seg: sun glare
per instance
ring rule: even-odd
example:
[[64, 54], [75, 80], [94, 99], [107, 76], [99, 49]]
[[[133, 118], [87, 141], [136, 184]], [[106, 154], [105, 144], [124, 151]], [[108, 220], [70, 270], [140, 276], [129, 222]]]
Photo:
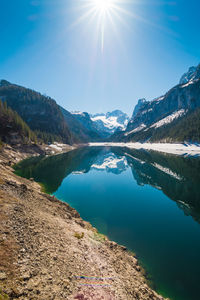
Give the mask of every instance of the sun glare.
[[109, 11], [113, 6], [114, 5], [114, 1], [110, 0], [92, 0], [91, 2], [91, 6], [93, 4], [96, 10], [100, 12], [105, 13]]
[[123, 15], [128, 15], [128, 12], [123, 8], [124, 4], [131, 0], [80, 0], [80, 8], [82, 9], [83, 13], [74, 25], [79, 24], [83, 22], [91, 21], [95, 21], [97, 26], [97, 35], [101, 42], [101, 49], [103, 53], [104, 48], [105, 34], [112, 31], [117, 35], [118, 35], [117, 27], [117, 23], [121, 23], [126, 25], [125, 18], [123, 18]]

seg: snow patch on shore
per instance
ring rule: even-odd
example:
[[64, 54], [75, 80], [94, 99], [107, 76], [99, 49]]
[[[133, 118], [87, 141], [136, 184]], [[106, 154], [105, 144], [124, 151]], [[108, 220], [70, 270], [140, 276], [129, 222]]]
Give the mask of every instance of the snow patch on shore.
[[67, 144], [65, 144], [54, 142], [54, 143], [49, 145], [45, 147], [45, 151], [49, 154], [53, 154], [62, 153], [67, 151], [75, 149], [74, 148], [74, 146], [71, 146]]
[[182, 143], [111, 143], [107, 142], [109, 143], [89, 143], [89, 146], [94, 147], [99, 147], [97, 146], [104, 147], [126, 147], [132, 149], [141, 149], [152, 150], [171, 154], [184, 155], [184, 156], [188, 155], [195, 156], [200, 156], [200, 144]]

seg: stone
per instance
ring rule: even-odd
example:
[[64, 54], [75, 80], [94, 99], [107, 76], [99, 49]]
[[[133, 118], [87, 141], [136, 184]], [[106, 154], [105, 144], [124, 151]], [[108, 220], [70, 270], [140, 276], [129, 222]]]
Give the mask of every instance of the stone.
[[0, 272], [0, 280], [4, 280], [7, 279], [7, 276], [5, 272]]

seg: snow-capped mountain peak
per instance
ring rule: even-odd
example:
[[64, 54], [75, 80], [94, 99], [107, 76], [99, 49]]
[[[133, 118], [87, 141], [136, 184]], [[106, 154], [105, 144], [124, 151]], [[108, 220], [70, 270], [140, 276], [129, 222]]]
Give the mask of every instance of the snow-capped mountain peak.
[[118, 129], [123, 130], [125, 130], [128, 123], [129, 119], [128, 115], [119, 110], [114, 110], [114, 111], [106, 113], [107, 114], [102, 113], [93, 115], [91, 115], [91, 119], [96, 125], [99, 130], [112, 134]]
[[188, 72], [187, 72], [184, 74], [183, 75], [181, 78], [179, 83], [182, 84], [186, 84], [200, 78], [200, 64], [196, 67], [193, 66], [189, 68]]

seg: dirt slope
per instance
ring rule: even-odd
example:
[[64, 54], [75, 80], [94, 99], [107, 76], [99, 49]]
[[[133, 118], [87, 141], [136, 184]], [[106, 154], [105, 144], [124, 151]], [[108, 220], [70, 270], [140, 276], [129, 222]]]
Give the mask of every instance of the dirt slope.
[[126, 248], [110, 241], [105, 237], [101, 235], [88, 223], [82, 220], [77, 212], [68, 205], [52, 197], [41, 192], [40, 187], [37, 183], [15, 176], [10, 165], [15, 159], [19, 160], [30, 154], [24, 154], [8, 149], [0, 153], [0, 299], [8, 299], [6, 295], [11, 299], [30, 300], [36, 299], [47, 300], [53, 299], [60, 300], [65, 299], [94, 300], [113, 299], [118, 300], [141, 299], [164, 299], [148, 287], [136, 258], [128, 252]]

